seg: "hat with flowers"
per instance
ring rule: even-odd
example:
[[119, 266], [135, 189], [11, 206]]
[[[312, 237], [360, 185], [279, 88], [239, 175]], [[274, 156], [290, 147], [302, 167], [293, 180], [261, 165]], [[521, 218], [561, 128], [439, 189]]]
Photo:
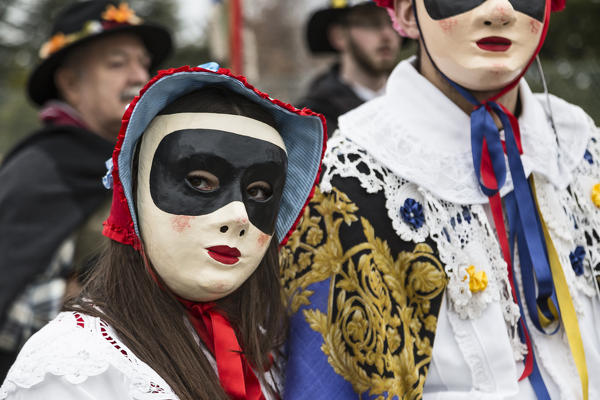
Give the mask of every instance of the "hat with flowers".
[[60, 11], [56, 19], [49, 38], [41, 47], [39, 52], [40, 62], [30, 75], [27, 85], [28, 95], [34, 103], [41, 105], [48, 100], [58, 98], [58, 93], [54, 81], [54, 74], [64, 60], [67, 54], [77, 47], [106, 36], [118, 33], [132, 33], [138, 35], [143, 42], [151, 57], [151, 69], [155, 68], [167, 57], [172, 47], [171, 35], [166, 29], [160, 26], [146, 23], [124, 2], [117, 3], [113, 0], [89, 0], [74, 3]]

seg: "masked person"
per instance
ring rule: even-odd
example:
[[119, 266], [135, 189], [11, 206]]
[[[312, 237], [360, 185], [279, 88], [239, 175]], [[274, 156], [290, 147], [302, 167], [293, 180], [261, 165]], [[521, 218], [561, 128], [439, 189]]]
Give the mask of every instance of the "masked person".
[[600, 214], [598, 129], [581, 109], [551, 95], [533, 95], [523, 76], [541, 48], [552, 12], [564, 8], [564, 2], [539, 0], [399, 0], [379, 2], [389, 9], [399, 30], [420, 42], [420, 57], [400, 62], [388, 80], [386, 94], [340, 117], [339, 134], [328, 142], [322, 181], [300, 225], [283, 250], [284, 285], [292, 311], [286, 379], [286, 399], [326, 398], [331, 399], [363, 398], [416, 399], [594, 399], [600, 397], [600, 383], [592, 378], [600, 368], [598, 269]]
[[286, 242], [317, 182], [326, 138], [323, 117], [306, 109], [300, 111], [257, 90], [244, 80], [211, 63], [204, 68], [182, 67], [161, 72], [148, 83], [127, 109], [105, 184], [113, 187], [112, 209], [102, 232], [113, 240], [77, 299], [62, 313], [27, 342], [0, 390], [0, 399], [32, 399], [49, 398], [72, 399], [139, 399], [143, 398], [184, 399], [275, 399], [278, 391], [274, 353], [283, 343], [286, 325], [279, 284], [278, 246]]
[[84, 273], [97, 251], [102, 237], [100, 227], [110, 208], [110, 195], [102, 186], [101, 179], [105, 171], [105, 161], [110, 157], [120, 126], [123, 110], [149, 78], [149, 72], [165, 59], [171, 48], [170, 34], [164, 28], [143, 22], [126, 4], [109, 1], [85, 1], [72, 4], [58, 14], [50, 38], [40, 49], [41, 60], [29, 77], [27, 91], [32, 101], [41, 108], [39, 113], [43, 126], [20, 143], [6, 155], [0, 168], [0, 311], [0, 381], [4, 377], [22, 345], [30, 335], [56, 316], [62, 305], [68, 282], [70, 287], [77, 287], [77, 276]]
[[335, 54], [338, 60], [325, 72], [319, 75], [310, 83], [305, 95], [298, 103], [324, 115], [327, 121], [328, 131], [332, 133], [337, 129], [337, 120], [339, 116], [369, 100], [383, 94], [387, 77], [397, 63], [398, 54], [403, 40], [393, 29], [389, 18], [385, 11], [379, 8], [371, 1], [347, 1], [332, 0], [329, 7], [318, 10], [311, 15], [306, 28], [306, 36], [309, 49], [314, 55]]

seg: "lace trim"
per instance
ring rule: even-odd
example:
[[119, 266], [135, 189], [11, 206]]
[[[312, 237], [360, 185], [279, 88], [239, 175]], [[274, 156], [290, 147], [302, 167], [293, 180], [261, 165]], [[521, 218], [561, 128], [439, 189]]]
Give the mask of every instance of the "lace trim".
[[[599, 228], [597, 222], [600, 218], [600, 214], [597, 207], [593, 206], [590, 194], [595, 183], [599, 182], [597, 178], [594, 184], [581, 183], [591, 181], [590, 177], [582, 174], [570, 187], [571, 196], [567, 190], [558, 196], [552, 185], [542, 177], [536, 177], [536, 186], [539, 205], [559, 256], [574, 305], [577, 312], [582, 313], [581, 295], [585, 295], [589, 297], [596, 295], [596, 291], [593, 279], [590, 261], [597, 260], [600, 256], [598, 246], [588, 245], [588, 238], [598, 237]], [[573, 270], [570, 254], [579, 246], [583, 247], [586, 251], [583, 274], [578, 277]], [[587, 191], [587, 196], [583, 193]], [[584, 206], [580, 207], [581, 202]]]
[[[356, 178], [368, 193], [383, 191], [386, 197], [387, 213], [397, 234], [404, 240], [417, 242], [425, 240], [428, 234], [436, 243], [449, 280], [447, 293], [451, 306], [461, 319], [477, 319], [490, 302], [497, 301], [501, 303], [515, 361], [523, 360], [527, 350], [520, 340], [518, 334], [519, 308], [512, 299], [506, 264], [502, 258], [495, 234], [481, 205], [460, 206], [440, 200], [426, 190], [397, 176], [382, 166], [363, 149], [342, 136], [329, 139], [330, 151], [323, 162], [327, 167], [321, 186], [322, 191], [331, 191], [331, 180], [335, 176]], [[574, 171], [576, 178], [566, 191], [556, 187], [545, 177], [536, 174], [536, 186], [539, 203], [563, 266], [568, 285], [577, 311], [582, 314], [582, 296], [592, 297], [597, 294], [592, 269], [600, 267], [600, 208], [593, 203], [591, 196], [592, 188], [600, 182], [600, 146], [596, 139], [592, 139], [585, 157]], [[536, 345], [543, 364], [554, 379], [563, 395], [573, 392], [558, 369], [563, 366], [569, 375], [576, 376], [576, 371], [567, 354], [547, 355], [546, 337], [540, 337]], [[461, 338], [467, 334], [453, 324], [457, 342], [473, 373], [474, 385], [484, 388], [491, 378], [480, 366], [484, 364], [470, 342]], [[396, 208], [407, 198], [412, 198], [423, 205], [425, 223], [419, 230], [403, 221]], [[473, 293], [469, 290], [469, 275], [465, 269], [474, 263], [488, 275], [489, 280], [488, 287], [483, 292]], [[585, 247], [584, 272], [578, 277], [573, 269], [570, 254], [579, 246]], [[520, 273], [518, 264], [515, 272]], [[557, 363], [557, 359], [565, 361]]]
[[111, 365], [120, 371], [130, 383], [130, 396], [137, 400], [164, 400], [177, 398], [168, 385], [159, 375], [146, 364], [137, 358], [124, 344], [120, 342], [112, 329], [101, 319], [74, 312], [63, 312], [27, 342], [0, 389], [0, 399], [4, 399], [18, 388], [30, 388], [42, 382], [46, 374], [50, 374], [64, 377], [68, 382], [76, 385], [85, 382], [87, 378], [104, 373]]
[[[559, 238], [557, 246], [561, 246], [560, 254], [569, 254], [579, 246], [585, 250], [585, 257], [583, 261], [583, 274], [578, 276], [571, 276], [571, 281], [574, 281], [575, 291], [579, 290], [589, 296], [600, 295], [600, 252], [600, 207], [592, 201], [592, 193], [595, 185], [600, 184], [600, 145], [598, 141], [600, 130], [594, 127], [596, 133], [589, 142], [585, 156], [581, 161], [575, 173], [577, 177], [570, 186], [568, 192], [561, 193], [559, 201], [567, 220], [569, 229], [565, 231], [558, 231], [557, 235]], [[565, 265], [572, 265], [570, 261], [565, 259]], [[553, 212], [557, 212], [556, 205]]]
[[[396, 174], [427, 189], [438, 198], [461, 204], [487, 204], [488, 200], [479, 188], [473, 167], [468, 133], [469, 123], [467, 116], [428, 82], [410, 64], [408, 60], [398, 65], [388, 80], [386, 95], [366, 103], [339, 118], [340, 134], [363, 147], [380, 162]], [[555, 135], [544, 112], [545, 98], [533, 94], [524, 80], [520, 83], [520, 92], [523, 103], [523, 113], [519, 119], [525, 152], [522, 158], [526, 173], [533, 171], [546, 175], [558, 187], [565, 188], [572, 179], [572, 174], [579, 162], [590, 134], [590, 128], [586, 122], [589, 117], [580, 109], [554, 96], [550, 96], [554, 118], [561, 148], [557, 147]], [[503, 195], [512, 190], [513, 185], [510, 173], [502, 190]], [[426, 119], [416, 117], [433, 104], [437, 112], [428, 114]], [[419, 93], [419, 96], [405, 96], [405, 93]], [[398, 118], [398, 109], [402, 110], [402, 117]]]
[[449, 315], [449, 322], [456, 341], [469, 367], [472, 374], [473, 388], [483, 392], [493, 392], [495, 389], [494, 377], [488, 366], [490, 364], [485, 359], [478, 347], [472, 345], [473, 339], [473, 332], [468, 330], [461, 320]]
[[[323, 160], [326, 170], [322, 178], [321, 190], [326, 193], [332, 189], [331, 179], [336, 175], [344, 178], [356, 178], [368, 193], [385, 192], [387, 214], [396, 233], [405, 241], [422, 242], [429, 236], [435, 241], [442, 261], [449, 279], [447, 293], [453, 309], [462, 319], [477, 319], [491, 302], [500, 302], [516, 360], [522, 360], [526, 351], [519, 338], [518, 333], [519, 308], [512, 298], [506, 263], [503, 259], [493, 231], [487, 220], [484, 209], [481, 205], [462, 206], [440, 200], [428, 191], [395, 175], [384, 167], [357, 145], [342, 136], [334, 136], [328, 143], [330, 149]], [[403, 220], [399, 208], [409, 197], [423, 205], [424, 223], [419, 229]], [[489, 283], [484, 291], [474, 293], [469, 290], [469, 276], [466, 271], [470, 265], [475, 265], [477, 269], [485, 271]], [[463, 352], [468, 355], [468, 345], [460, 345]], [[469, 366], [475, 368], [478, 361], [472, 358]]]

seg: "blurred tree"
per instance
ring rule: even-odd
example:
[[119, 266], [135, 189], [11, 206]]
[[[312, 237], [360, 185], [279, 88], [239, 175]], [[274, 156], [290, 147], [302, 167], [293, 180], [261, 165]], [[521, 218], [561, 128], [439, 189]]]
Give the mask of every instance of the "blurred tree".
[[[568, 0], [564, 11], [553, 14], [548, 35], [540, 56], [544, 69], [544, 73], [550, 92], [572, 103], [579, 105], [594, 118], [597, 124], [600, 124], [600, 68], [600, 25], [596, 22], [600, 13], [600, 0]], [[543, 87], [541, 77], [535, 65], [530, 70], [527, 77], [534, 91], [542, 91]]]
[[193, 66], [197, 66], [214, 60], [207, 46], [203, 45], [199, 46], [193, 45], [186, 45], [178, 48], [174, 55], [169, 59], [169, 65], [175, 67], [186, 65]]
[[592, 59], [600, 57], [600, 24], [598, 24], [598, 18], [600, 15], [600, 0], [568, 0], [566, 9], [561, 12], [553, 14], [547, 39], [542, 54], [545, 58], [555, 59], [562, 58], [579, 59], [588, 58]]

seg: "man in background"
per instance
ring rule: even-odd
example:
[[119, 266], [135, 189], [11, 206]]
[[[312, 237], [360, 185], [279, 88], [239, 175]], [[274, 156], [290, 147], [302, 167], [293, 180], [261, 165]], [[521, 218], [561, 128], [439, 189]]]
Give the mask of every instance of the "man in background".
[[77, 278], [91, 263], [101, 244], [101, 223], [108, 214], [111, 193], [102, 186], [102, 179], [106, 172], [105, 161], [110, 158], [120, 127], [125, 108], [149, 78], [149, 72], [165, 59], [172, 47], [170, 34], [165, 28], [144, 23], [127, 4], [104, 0], [76, 2], [59, 13], [48, 41], [41, 47], [39, 64], [30, 75], [27, 88], [30, 99], [41, 108], [39, 113], [43, 126], [19, 143], [6, 155], [0, 168], [0, 322], [0, 382], [4, 378], [20, 347], [29, 337], [57, 314], [69, 289], [77, 290]]
[[316, 55], [327, 54], [337, 54], [337, 60], [328, 71], [316, 77], [311, 83], [305, 95], [298, 103], [324, 115], [327, 121], [328, 134], [331, 136], [337, 128], [337, 120], [338, 116], [383, 93], [387, 77], [396, 64], [403, 39], [394, 30], [386, 11], [378, 7], [371, 1], [358, 1], [332, 0], [329, 8], [320, 9], [310, 16], [307, 26], [307, 42], [312, 53]]

